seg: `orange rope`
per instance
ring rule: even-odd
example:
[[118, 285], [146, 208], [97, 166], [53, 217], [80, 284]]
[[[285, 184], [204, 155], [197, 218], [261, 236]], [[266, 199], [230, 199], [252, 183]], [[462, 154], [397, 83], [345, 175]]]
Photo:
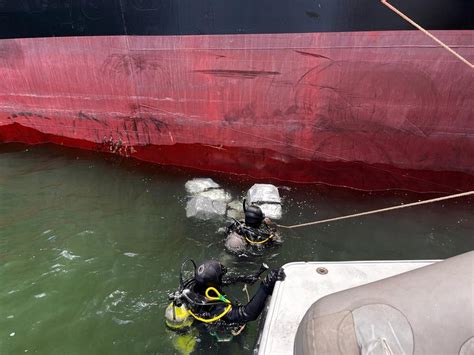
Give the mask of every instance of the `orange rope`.
[[381, 209], [364, 212], [355, 214], [326, 219], [313, 222], [287, 226], [283, 225], [276, 225], [279, 227], [290, 229], [313, 225], [335, 221], [345, 219], [357, 217], [383, 212], [399, 209], [430, 203], [461, 197], [472, 195], [474, 194], [474, 190], [462, 193], [426, 200], [405, 204], [399, 205]]
[[466, 64], [472, 69], [474, 69], [474, 64], [471, 63], [466, 59], [459, 54], [428, 31], [419, 25], [403, 13], [393, 6], [394, 5], [389, 4], [387, 0], [381, 0], [381, 2], [391, 10], [397, 14], [411, 24], [428, 36], [443, 47], [460, 60]]

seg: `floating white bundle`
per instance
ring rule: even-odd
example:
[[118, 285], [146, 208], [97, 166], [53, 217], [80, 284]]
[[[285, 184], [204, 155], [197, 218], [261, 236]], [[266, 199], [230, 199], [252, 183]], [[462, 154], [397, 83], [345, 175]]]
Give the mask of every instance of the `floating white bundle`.
[[186, 182], [185, 187], [187, 192], [190, 197], [186, 207], [186, 216], [206, 220], [226, 215], [227, 203], [232, 199], [231, 195], [223, 189], [216, 182], [209, 178], [196, 178]]
[[196, 196], [190, 199], [187, 204], [186, 209], [186, 217], [193, 217], [204, 220], [208, 220], [220, 216], [224, 216], [226, 212], [226, 203], [222, 201], [216, 200], [212, 200], [208, 197]]
[[255, 204], [259, 206], [262, 210], [266, 217], [273, 219], [281, 219], [282, 215], [281, 198], [277, 187], [271, 184], [255, 184], [247, 191], [247, 204]]

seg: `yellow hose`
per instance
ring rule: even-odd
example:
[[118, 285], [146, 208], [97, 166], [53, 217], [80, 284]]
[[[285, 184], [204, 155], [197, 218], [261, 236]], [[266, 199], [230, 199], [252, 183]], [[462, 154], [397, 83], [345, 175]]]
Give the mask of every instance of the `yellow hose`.
[[[207, 287], [205, 294], [207, 299], [211, 301], [214, 301], [219, 300], [228, 304], [224, 311], [220, 314], [212, 318], [208, 319], [203, 318], [196, 315], [190, 310], [188, 310], [188, 313], [197, 320], [198, 320], [205, 323], [211, 323], [216, 321], [222, 318], [223, 317], [231, 310], [232, 306], [231, 302], [215, 288], [213, 287], [209, 287], [208, 289]], [[211, 296], [210, 293], [211, 291], [215, 293], [217, 295], [215, 296]]]
[[273, 235], [270, 235], [269, 237], [262, 241], [253, 241], [248, 238], [245, 236], [246, 241], [250, 243], [251, 244], [263, 244], [269, 241], [269, 240], [273, 238]]

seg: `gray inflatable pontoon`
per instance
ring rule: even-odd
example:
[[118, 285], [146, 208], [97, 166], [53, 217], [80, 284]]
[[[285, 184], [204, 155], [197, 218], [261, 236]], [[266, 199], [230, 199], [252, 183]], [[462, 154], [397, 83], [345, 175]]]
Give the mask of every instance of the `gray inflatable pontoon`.
[[474, 251], [439, 262], [430, 261], [370, 262], [320, 263], [293, 263], [285, 265], [287, 279], [277, 285], [269, 307], [257, 349], [258, 354], [381, 354], [385, 355], [400, 354], [456, 354], [465, 355], [474, 353]]

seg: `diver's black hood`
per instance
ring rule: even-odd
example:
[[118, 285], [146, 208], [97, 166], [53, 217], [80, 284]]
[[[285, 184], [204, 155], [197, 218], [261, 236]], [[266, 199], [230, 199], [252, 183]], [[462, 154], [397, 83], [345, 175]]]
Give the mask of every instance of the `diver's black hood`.
[[256, 228], [260, 227], [261, 224], [265, 217], [260, 207], [253, 204], [245, 208], [245, 224], [251, 227]]
[[195, 274], [195, 280], [198, 287], [220, 287], [222, 283], [222, 277], [227, 271], [226, 267], [217, 261], [213, 260], [203, 261], [196, 269]]

